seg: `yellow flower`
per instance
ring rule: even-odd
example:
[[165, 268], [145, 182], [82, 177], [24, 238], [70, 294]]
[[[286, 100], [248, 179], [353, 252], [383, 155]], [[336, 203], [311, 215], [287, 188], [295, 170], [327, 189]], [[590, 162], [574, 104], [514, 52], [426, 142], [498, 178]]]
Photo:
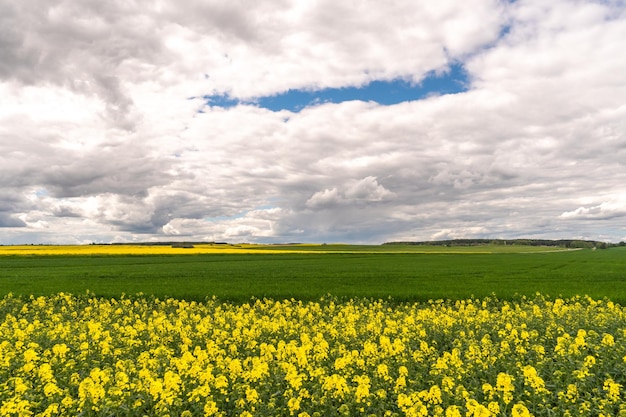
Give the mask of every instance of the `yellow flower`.
[[103, 399], [105, 395], [105, 391], [103, 387], [91, 377], [86, 377], [80, 384], [78, 388], [79, 398], [83, 404], [90, 404], [97, 409], [99, 402]]
[[322, 384], [322, 388], [326, 391], [328, 391], [331, 396], [337, 398], [344, 398], [345, 395], [349, 390], [346, 379], [341, 376], [336, 374], [332, 374], [324, 379], [324, 383]]
[[23, 394], [29, 389], [28, 385], [26, 385], [23, 379], [19, 377], [15, 377], [17, 378], [14, 378], [14, 390], [17, 395], [19, 395]]
[[43, 417], [47, 417], [58, 416], [60, 411], [59, 408], [59, 404], [55, 403], [51, 403], [53, 404], [48, 405], [46, 409], [40, 414], [38, 414], [38, 416]]
[[46, 363], [42, 363], [39, 367], [38, 371], [38, 375], [42, 382], [46, 383], [51, 381], [55, 378], [54, 377], [50, 364]]
[[603, 385], [603, 389], [606, 393], [607, 398], [612, 402], [619, 402], [621, 393], [620, 392], [622, 385], [616, 382], [610, 378], [605, 381]]
[[207, 401], [205, 405], [203, 410], [204, 412], [204, 416], [207, 417], [215, 415], [219, 410], [217, 407], [217, 404], [213, 401]]
[[442, 403], [442, 396], [441, 389], [436, 384], [429, 389], [427, 398], [430, 403], [433, 404], [437, 405]]
[[62, 406], [66, 408], [67, 409], [71, 408], [74, 404], [74, 401], [72, 397], [70, 396], [65, 396], [61, 402]]
[[531, 387], [536, 393], [540, 394], [545, 393], [549, 393], [545, 388], [545, 383], [543, 379], [539, 376], [536, 369], [532, 365], [527, 365], [522, 369], [525, 381], [525, 383]]
[[245, 392], [246, 400], [249, 403], [254, 404], [258, 402], [259, 401], [259, 397], [258, 393], [255, 388], [248, 387]]
[[586, 347], [586, 342], [585, 337], [587, 336], [587, 332], [583, 329], [579, 329], [576, 337], [574, 340], [575, 345], [579, 348], [583, 348]]
[[578, 390], [575, 384], [568, 384], [565, 391], [561, 391], [557, 392], [557, 396], [560, 401], [566, 404], [569, 403], [573, 404], [577, 402], [578, 398]]
[[170, 370], [165, 372], [163, 382], [164, 387], [166, 390], [178, 392], [180, 389], [181, 380], [180, 376], [176, 373]]
[[58, 394], [62, 394], [63, 392], [56, 384], [52, 382], [49, 382], [45, 384], [43, 391], [45, 396], [47, 397], [51, 397]]
[[294, 413], [300, 409], [300, 405], [301, 401], [300, 397], [293, 397], [288, 400], [288, 401], [287, 405], [289, 409], [291, 415], [295, 414]]
[[614, 346], [615, 342], [614, 341], [614, 337], [610, 334], [604, 334], [601, 343], [604, 345], [608, 347], [610, 347]]
[[401, 376], [396, 380], [394, 388], [394, 392], [398, 393], [406, 388], [406, 378], [403, 376]]
[[492, 385], [488, 383], [484, 383], [482, 386], [482, 390], [485, 395], [487, 398], [492, 399], [494, 395], [495, 391]]
[[357, 387], [355, 393], [356, 402], [358, 403], [362, 402], [369, 397], [370, 379], [366, 374], [361, 376], [357, 376], [353, 378], [353, 381], [357, 383]]
[[490, 410], [486, 407], [481, 404], [479, 404], [474, 408], [473, 415], [475, 417], [488, 417], [492, 414]]
[[65, 358], [66, 355], [69, 350], [69, 349], [65, 343], [61, 343], [59, 344], [55, 344], [52, 348], [52, 352], [57, 356], [61, 358]]
[[28, 348], [23, 354], [25, 363], [26, 362], [28, 363], [39, 360], [39, 355], [33, 348]]
[[31, 405], [27, 400], [22, 399], [12, 398], [5, 402], [0, 405], [0, 412], [2, 416], [16, 415], [19, 417], [25, 417], [32, 416]]
[[509, 375], [505, 373], [500, 373], [497, 375], [496, 390], [502, 393], [502, 398], [506, 405], [512, 401], [513, 397], [512, 393], [515, 389], [513, 385], [513, 378]]
[[512, 412], [512, 417], [531, 417], [532, 415], [526, 407], [522, 404], [518, 404], [513, 405]]
[[377, 366], [377, 375], [381, 378], [387, 381], [390, 380], [389, 374], [388, 371], [388, 367], [386, 364], [382, 363]]
[[500, 408], [498, 403], [493, 401], [489, 403], [487, 407], [490, 412], [494, 415], [498, 415], [500, 412]]
[[447, 407], [445, 413], [445, 417], [462, 417], [462, 415], [459, 407], [454, 405]]
[[241, 374], [242, 372], [242, 364], [240, 360], [238, 359], [233, 359], [228, 366], [229, 371], [231, 375], [231, 378], [235, 378]]
[[149, 388], [149, 392], [152, 397], [154, 400], [158, 400], [161, 395], [163, 391], [163, 385], [161, 381], [159, 380], [154, 380], [150, 382]]
[[447, 376], [443, 378], [441, 383], [443, 391], [447, 393], [452, 393], [452, 391], [455, 385], [454, 379], [448, 376]]

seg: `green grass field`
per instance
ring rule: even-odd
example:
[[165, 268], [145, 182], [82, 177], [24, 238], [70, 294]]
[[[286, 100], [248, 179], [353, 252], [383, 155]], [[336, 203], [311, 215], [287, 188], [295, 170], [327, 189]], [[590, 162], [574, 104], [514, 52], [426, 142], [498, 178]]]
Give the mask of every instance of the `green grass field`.
[[[116, 256], [103, 247], [78, 249], [97, 250], [89, 255], [59, 254], [77, 248], [37, 248], [28, 255], [0, 255], [0, 359], [0, 415], [166, 416], [233, 415], [311, 416], [386, 415], [506, 416], [625, 415], [626, 357], [626, 248], [569, 251], [532, 247], [499, 247], [351, 246], [343, 245], [243, 247], [242, 252], [234, 245], [215, 249], [223, 252], [195, 254], [191, 251], [165, 254], [158, 248], [116, 247]], [[445, 299], [434, 303], [405, 302]]]
[[60, 292], [82, 294], [88, 291], [98, 296], [111, 297], [141, 293], [158, 297], [172, 297], [191, 300], [201, 300], [212, 296], [231, 301], [246, 301], [252, 298], [262, 298], [315, 300], [328, 294], [339, 297], [357, 297], [390, 298], [400, 301], [421, 301], [431, 299], [456, 299], [491, 296], [508, 299], [521, 295], [533, 296], [537, 291], [549, 297], [588, 295], [594, 298], [608, 298], [621, 303], [626, 303], [626, 247], [603, 250], [553, 251], [554, 248], [488, 246], [448, 248], [435, 247], [359, 246], [328, 245], [310, 247], [332, 252], [325, 253], [270, 253], [273, 248], [285, 250], [289, 246], [269, 246], [263, 254], [222, 254], [171, 256], [0, 256], [0, 296], [10, 293], [21, 296], [54, 294]]

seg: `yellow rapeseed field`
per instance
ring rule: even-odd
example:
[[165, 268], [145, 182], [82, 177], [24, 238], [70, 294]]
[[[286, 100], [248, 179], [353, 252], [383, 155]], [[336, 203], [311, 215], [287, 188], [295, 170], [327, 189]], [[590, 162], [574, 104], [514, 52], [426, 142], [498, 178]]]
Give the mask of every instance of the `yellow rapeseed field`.
[[330, 297], [316, 302], [258, 300], [243, 304], [224, 303], [214, 299], [201, 303], [171, 299], [133, 298], [109, 299], [61, 294], [56, 296], [25, 299], [8, 296], [0, 301], [0, 416], [8, 416], [334, 416], [372, 415], [377, 416], [626, 416], [624, 389], [626, 374], [626, 309], [609, 301], [584, 298], [548, 300], [540, 296], [511, 302], [490, 299], [403, 304], [372, 300], [339, 301]]
[[[170, 255], [193, 254], [230, 254], [237, 253], [241, 254], [258, 253], [266, 253], [262, 246], [251, 244], [197, 244], [187, 248], [174, 245], [147, 245], [149, 244], [135, 245], [129, 244], [127, 245], [122, 244], [118, 245], [22, 245], [0, 246], [0, 256], [5, 255]], [[272, 253], [298, 253], [298, 250], [288, 250], [272, 249]]]
[[0, 245], [0, 256], [38, 256], [61, 255], [82, 256], [149, 255], [217, 254], [261, 254], [300, 253], [304, 254], [341, 253], [427, 253], [469, 254], [512, 253], [527, 253], [578, 250], [574, 249], [534, 246], [513, 246], [481, 247], [463, 246], [452, 248], [440, 246], [401, 245], [385, 246], [368, 245], [318, 244], [308, 244], [304, 243], [283, 245], [277, 244], [259, 244], [241, 243], [235, 244], [221, 243], [197, 243], [184, 248], [184, 244], [101, 244], [79, 245]]

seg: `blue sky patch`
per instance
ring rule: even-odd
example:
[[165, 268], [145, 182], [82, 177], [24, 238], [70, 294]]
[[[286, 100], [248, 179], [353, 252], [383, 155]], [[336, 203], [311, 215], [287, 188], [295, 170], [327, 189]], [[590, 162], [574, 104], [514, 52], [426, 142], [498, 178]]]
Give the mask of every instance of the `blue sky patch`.
[[218, 222], [232, 220], [238, 219], [243, 217], [249, 212], [247, 211], [243, 212], [241, 212], [234, 215], [222, 215], [210, 217], [205, 217], [204, 220], [210, 222]]
[[388, 81], [374, 81], [362, 87], [330, 88], [316, 91], [300, 90], [292, 90], [272, 96], [260, 97], [250, 101], [242, 101], [226, 95], [203, 96], [209, 106], [214, 106], [227, 108], [242, 104], [251, 104], [274, 111], [286, 110], [297, 112], [307, 107], [325, 103], [337, 103], [356, 100], [365, 101], [371, 101], [384, 105], [391, 105], [403, 102], [423, 99], [435, 95], [453, 94], [468, 91], [469, 82], [468, 75], [462, 65], [456, 64], [451, 66], [447, 72], [442, 74], [431, 72], [418, 85], [399, 79]]

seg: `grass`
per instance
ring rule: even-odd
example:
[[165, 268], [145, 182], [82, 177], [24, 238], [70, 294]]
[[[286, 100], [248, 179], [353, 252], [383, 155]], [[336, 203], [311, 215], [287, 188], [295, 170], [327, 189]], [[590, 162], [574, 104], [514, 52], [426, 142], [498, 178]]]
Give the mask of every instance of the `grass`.
[[555, 248], [518, 247], [512, 254], [513, 247], [494, 246], [449, 248], [417, 246], [407, 247], [324, 245], [277, 246], [257, 247], [257, 254], [246, 253], [170, 255], [0, 256], [0, 296], [10, 293], [21, 296], [54, 294], [60, 292], [79, 294], [89, 291], [97, 296], [112, 297], [142, 293], [156, 296], [198, 300], [213, 296], [230, 301], [246, 301], [253, 297], [262, 298], [315, 300], [328, 294], [343, 298], [357, 297], [390, 298], [401, 301], [413, 301], [433, 299], [457, 299], [495, 295], [503, 299], [512, 299], [519, 295], [533, 296], [537, 291], [549, 297], [588, 295], [594, 298], [608, 297], [617, 302], [626, 303], [626, 248], [536, 253], [532, 251]]

